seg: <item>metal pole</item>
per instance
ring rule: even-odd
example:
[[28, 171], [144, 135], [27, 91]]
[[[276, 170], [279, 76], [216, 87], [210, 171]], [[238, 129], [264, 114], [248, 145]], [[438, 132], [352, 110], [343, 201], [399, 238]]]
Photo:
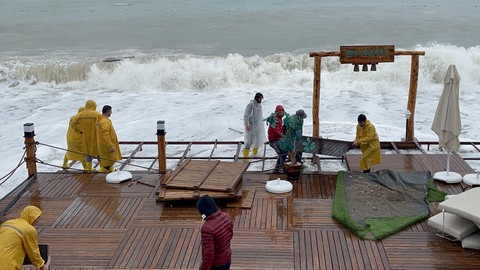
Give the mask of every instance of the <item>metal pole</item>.
[[406, 119], [406, 126], [405, 137], [405, 141], [407, 141], [408, 131], [408, 119]]
[[451, 152], [447, 151], [447, 164], [446, 173], [448, 177], [450, 170], [450, 153]]

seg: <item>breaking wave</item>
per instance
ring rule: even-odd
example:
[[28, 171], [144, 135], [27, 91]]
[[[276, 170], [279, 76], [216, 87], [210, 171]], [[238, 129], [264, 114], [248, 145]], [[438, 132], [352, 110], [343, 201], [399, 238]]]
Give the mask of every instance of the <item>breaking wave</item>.
[[[0, 85], [14, 86], [41, 83], [54, 85], [80, 83], [87, 87], [99, 89], [171, 91], [186, 90], [209, 90], [251, 87], [275, 87], [280, 88], [311, 87], [313, 74], [313, 59], [307, 54], [280, 53], [263, 57], [257, 56], [245, 57], [239, 54], [231, 54], [225, 57], [182, 54], [156, 55], [150, 54], [124, 55], [112, 58], [102, 57], [69, 56], [62, 52], [61, 57], [54, 55], [32, 57], [26, 56], [5, 57], [0, 65]], [[420, 57], [420, 66], [419, 83], [435, 84], [442, 83], [447, 66], [455, 63], [462, 77], [462, 82], [469, 87], [478, 87], [480, 83], [480, 46], [467, 48], [450, 45], [433, 44], [426, 46], [417, 46], [411, 50], [425, 50], [427, 55]], [[376, 72], [352, 72], [353, 67], [349, 65], [341, 65], [337, 57], [327, 57], [322, 59], [322, 80], [328, 85], [354, 82], [379, 81], [394, 85], [408, 83], [410, 74], [410, 56], [397, 56], [394, 63], [379, 64]]]

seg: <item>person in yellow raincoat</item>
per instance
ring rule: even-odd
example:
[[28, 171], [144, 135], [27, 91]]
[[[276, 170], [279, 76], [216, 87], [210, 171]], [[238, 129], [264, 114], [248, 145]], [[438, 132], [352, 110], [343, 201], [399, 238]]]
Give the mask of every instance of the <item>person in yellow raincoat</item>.
[[360, 146], [362, 153], [360, 161], [360, 168], [364, 173], [368, 173], [373, 165], [380, 164], [381, 162], [381, 149], [379, 139], [374, 126], [366, 117], [363, 113], [358, 116], [358, 124], [356, 128], [356, 137], [353, 146]]
[[83, 135], [76, 132], [72, 126], [78, 116], [78, 112], [79, 113], [85, 110], [85, 107], [80, 107], [77, 114], [70, 118], [69, 124], [66, 136], [67, 144], [67, 151], [64, 157], [64, 161], [62, 167], [63, 168], [69, 168], [68, 161], [70, 160], [77, 161], [81, 161], [81, 162], [85, 171], [86, 170], [85, 157], [83, 154], [83, 147], [82, 149], [83, 141]]
[[19, 218], [6, 221], [0, 225], [0, 269], [16, 270], [21, 269], [26, 254], [34, 266], [35, 267], [44, 270], [48, 270], [48, 267], [45, 263], [40, 254], [37, 237], [37, 231], [33, 225], [43, 212], [37, 206], [26, 206], [23, 210]]
[[100, 113], [96, 111], [96, 102], [92, 100], [88, 100], [85, 105], [85, 110], [77, 114], [77, 116], [72, 123], [72, 127], [77, 133], [82, 134], [82, 149], [85, 156], [85, 163], [87, 171], [93, 171], [92, 164], [93, 157], [98, 156], [98, 150], [96, 130], [96, 123], [99, 117], [100, 117]]
[[114, 128], [112, 122], [109, 118], [112, 113], [112, 107], [106, 104], [102, 109], [102, 114], [97, 122], [97, 136], [98, 146], [100, 158], [99, 165], [100, 163], [100, 168], [99, 172], [114, 172], [114, 162], [122, 159], [118, 139]]

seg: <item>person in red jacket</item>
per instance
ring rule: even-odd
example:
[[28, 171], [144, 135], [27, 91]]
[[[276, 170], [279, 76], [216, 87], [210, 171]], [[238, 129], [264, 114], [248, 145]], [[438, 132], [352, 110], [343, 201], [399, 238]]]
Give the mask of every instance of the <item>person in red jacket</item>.
[[267, 119], [267, 124], [269, 125], [267, 133], [268, 133], [268, 137], [269, 145], [274, 149], [278, 156], [276, 166], [273, 173], [280, 173], [283, 169], [287, 154], [287, 151], [282, 150], [279, 145], [279, 141], [282, 139], [283, 131], [283, 118], [285, 114], [284, 109], [282, 105], [276, 105], [275, 112], [270, 115]]
[[204, 195], [199, 200], [196, 206], [204, 221], [201, 228], [202, 248], [202, 263], [199, 269], [202, 270], [229, 270], [231, 263], [231, 248], [230, 244], [233, 236], [233, 222], [229, 215], [219, 210], [213, 199], [208, 195]]

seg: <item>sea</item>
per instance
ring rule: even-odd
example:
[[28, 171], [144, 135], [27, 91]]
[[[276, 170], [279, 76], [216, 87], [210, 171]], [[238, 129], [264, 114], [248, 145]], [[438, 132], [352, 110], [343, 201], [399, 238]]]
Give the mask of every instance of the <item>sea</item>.
[[[266, 118], [279, 103], [290, 113], [302, 108], [308, 113], [303, 134], [312, 135], [313, 58], [308, 55], [313, 51], [321, 52], [338, 51], [343, 45], [394, 45], [396, 50], [425, 51], [425, 55], [420, 57], [416, 108], [414, 114], [415, 137], [419, 140], [438, 141], [431, 127], [448, 65], [456, 65], [460, 75], [460, 107], [463, 131], [460, 140], [477, 142], [480, 138], [479, 111], [480, 87], [480, 2], [473, 0], [413, 0], [400, 1], [346, 0], [252, 1], [184, 0], [140, 1], [70, 0], [1, 0], [0, 8], [0, 198], [6, 194], [26, 178], [25, 164], [21, 164], [24, 151], [23, 124], [34, 123], [36, 138], [40, 172], [59, 170], [46, 164], [61, 165], [66, 145], [65, 136], [69, 119], [89, 99], [96, 100], [99, 110], [106, 104], [113, 106], [112, 120], [121, 141], [155, 141], [156, 120], [165, 120], [168, 141], [243, 140], [243, 114], [245, 107], [258, 91], [264, 94], [263, 110]], [[353, 141], [357, 114], [364, 113], [374, 123], [381, 140], [401, 140], [405, 135], [405, 111], [407, 107], [411, 60], [410, 56], [396, 56], [394, 63], [379, 63], [377, 71], [353, 72], [353, 65], [340, 63], [337, 57], [322, 58], [320, 113], [320, 136]], [[479, 151], [463, 146], [458, 152], [478, 158]], [[121, 154], [128, 155], [133, 149], [124, 147]], [[210, 149], [198, 150], [198, 154], [210, 153]], [[480, 170], [480, 164], [472, 162], [472, 167]]]

